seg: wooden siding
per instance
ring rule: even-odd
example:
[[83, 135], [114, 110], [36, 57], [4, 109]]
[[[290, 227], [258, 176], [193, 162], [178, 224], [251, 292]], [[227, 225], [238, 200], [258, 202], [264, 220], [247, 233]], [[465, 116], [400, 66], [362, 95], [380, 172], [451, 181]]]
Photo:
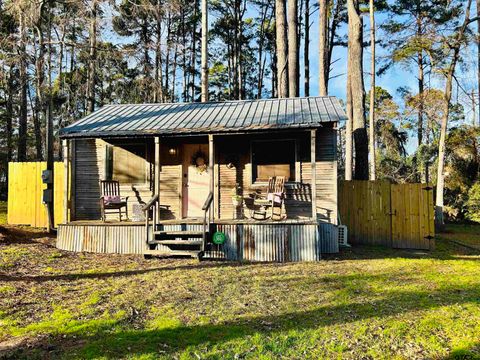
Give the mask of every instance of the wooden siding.
[[[250, 194], [265, 191], [265, 187], [252, 184], [252, 168], [250, 156], [250, 140], [255, 139], [265, 139], [265, 135], [240, 135], [214, 136], [216, 153], [215, 176], [218, 182], [215, 190], [216, 216], [221, 219], [237, 218], [241, 216], [232, 205], [231, 192], [238, 182], [245, 199], [243, 213], [245, 217], [249, 217], [252, 202]], [[105, 177], [105, 140], [76, 140], [74, 148], [75, 157], [73, 163], [75, 184], [74, 211], [76, 220], [100, 219], [99, 201], [100, 193], [98, 182]], [[325, 127], [317, 130], [317, 161], [316, 165], [317, 177], [317, 218], [321, 221], [336, 224], [337, 217], [336, 170], [336, 132], [334, 128]], [[160, 163], [160, 191], [161, 219], [180, 219], [182, 210], [182, 142], [203, 142], [198, 139], [179, 138], [161, 140]], [[288, 138], [297, 140], [296, 181], [286, 185], [286, 195], [284, 211], [289, 219], [311, 219], [311, 167], [309, 149], [309, 131], [297, 131], [286, 134], [273, 134], [268, 138]], [[129, 184], [121, 186], [122, 196], [129, 196], [129, 212], [134, 203], [147, 202], [152, 194], [153, 185], [135, 186], [135, 192]], [[174, 146], [177, 150], [177, 155], [171, 155], [168, 150]], [[226, 165], [233, 160], [237, 165], [231, 168]], [[152, 155], [147, 161], [153, 162]]]
[[[105, 159], [107, 142], [100, 139], [83, 139], [81, 140], [75, 140], [73, 165], [74, 169], [74, 173], [73, 177], [75, 182], [74, 203], [74, 208], [75, 219], [79, 220], [100, 219], [100, 205], [99, 201], [101, 194], [99, 181], [105, 179]], [[144, 184], [120, 184], [121, 197], [128, 197], [128, 207], [129, 215], [131, 218], [133, 204], [137, 204], [143, 202], [147, 202], [152, 195], [151, 184], [147, 183]], [[115, 219], [118, 215], [107, 215], [107, 218]], [[145, 160], [145, 166], [148, 166], [148, 160]]]
[[[265, 188], [252, 184], [252, 168], [250, 160], [250, 139], [258, 138], [253, 135], [249, 136], [240, 135], [216, 138], [219, 161], [218, 165], [220, 181], [218, 192], [220, 207], [220, 219], [226, 219], [233, 218], [241, 214], [234, 214], [235, 209], [232, 204], [231, 197], [231, 191], [236, 183], [240, 184], [245, 201], [243, 212], [248, 216], [250, 212], [249, 205], [249, 195], [257, 191], [263, 192]], [[317, 218], [323, 222], [337, 223], [337, 201], [336, 184], [337, 180], [336, 163], [336, 130], [332, 128], [322, 128], [317, 131], [316, 157], [317, 209]], [[306, 219], [311, 217], [311, 165], [309, 151], [309, 132], [296, 132], [283, 137], [294, 138], [297, 142], [297, 177], [295, 182], [291, 182], [286, 185], [286, 195], [284, 211], [289, 219]], [[236, 167], [228, 168], [227, 164], [233, 157], [238, 163]]]
[[[182, 197], [181, 193], [182, 187], [182, 160], [181, 148], [176, 144], [163, 143], [160, 139], [160, 186], [159, 184], [161, 210], [160, 217], [164, 220], [181, 218], [182, 202]], [[177, 154], [174, 156], [170, 155], [168, 151], [171, 146], [174, 146], [177, 150]]]

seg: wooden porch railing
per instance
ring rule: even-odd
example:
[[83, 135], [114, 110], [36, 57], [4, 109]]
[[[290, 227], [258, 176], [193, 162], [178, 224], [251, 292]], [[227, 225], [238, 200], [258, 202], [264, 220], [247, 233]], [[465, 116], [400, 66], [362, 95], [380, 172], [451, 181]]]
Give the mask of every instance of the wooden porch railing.
[[153, 212], [152, 216], [154, 227], [158, 222], [157, 214], [158, 210], [156, 204], [157, 204], [159, 199], [159, 196], [160, 195], [156, 194], [144, 205], [142, 209], [145, 213], [145, 227], [147, 243], [148, 243], [149, 239], [149, 211], [153, 206]]
[[203, 206], [202, 207], [203, 212], [204, 210], [203, 226], [202, 247], [201, 249], [202, 253], [202, 255], [205, 250], [207, 238], [207, 232], [208, 232], [210, 228], [211, 215], [211, 206], [213, 202], [213, 192], [209, 192], [209, 194]]

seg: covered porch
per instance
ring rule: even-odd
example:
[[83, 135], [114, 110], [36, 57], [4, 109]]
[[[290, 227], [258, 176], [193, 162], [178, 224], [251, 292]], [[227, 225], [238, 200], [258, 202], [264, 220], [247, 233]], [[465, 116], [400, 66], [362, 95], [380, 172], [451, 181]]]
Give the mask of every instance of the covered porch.
[[[305, 126], [238, 128], [204, 128], [193, 131], [181, 130], [150, 134], [144, 132], [91, 131], [91, 127], [77, 127], [64, 138], [64, 164], [69, 184], [63, 224], [59, 226], [59, 247], [68, 250], [169, 255], [173, 254], [244, 260], [294, 261], [303, 259], [318, 260], [323, 252], [334, 252], [338, 250], [336, 231], [336, 138], [335, 121]], [[115, 214], [107, 216], [106, 222], [99, 221], [102, 215], [99, 204], [102, 194], [101, 181], [118, 181], [121, 196], [126, 198], [129, 219], [121, 222]], [[279, 213], [273, 218], [270, 207], [259, 206], [255, 199], [267, 198], [268, 179], [279, 176], [285, 179]], [[214, 244], [213, 237], [217, 232], [223, 235], [223, 244]]]

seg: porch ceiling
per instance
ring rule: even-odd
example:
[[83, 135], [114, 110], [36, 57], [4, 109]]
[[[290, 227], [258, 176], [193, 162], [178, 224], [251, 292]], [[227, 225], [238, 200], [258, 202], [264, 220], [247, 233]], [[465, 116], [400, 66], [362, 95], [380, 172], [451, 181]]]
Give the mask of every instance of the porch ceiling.
[[73, 124], [64, 128], [60, 132], [61, 138], [90, 137], [164, 135], [187, 134], [205, 134], [210, 133], [269, 130], [299, 128], [312, 128], [321, 127], [323, 123], [334, 122], [346, 120], [346, 115], [336, 97], [309, 97], [305, 98], [268, 99], [219, 102], [195, 103], [145, 104], [127, 104], [107, 105]]

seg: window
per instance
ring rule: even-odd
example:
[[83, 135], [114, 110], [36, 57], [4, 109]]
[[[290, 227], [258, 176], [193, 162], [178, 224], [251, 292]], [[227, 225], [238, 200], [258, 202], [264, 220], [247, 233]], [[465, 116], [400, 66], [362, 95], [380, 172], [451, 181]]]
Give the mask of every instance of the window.
[[252, 170], [253, 182], [264, 182], [268, 181], [269, 177], [278, 176], [285, 176], [287, 181], [295, 181], [295, 163], [296, 161], [295, 140], [264, 140], [260, 141], [252, 141]]
[[147, 166], [148, 162], [146, 160], [147, 148], [145, 143], [130, 143], [126, 144], [107, 145], [106, 150], [106, 178], [119, 181], [120, 184], [145, 184], [149, 179], [149, 167]]

